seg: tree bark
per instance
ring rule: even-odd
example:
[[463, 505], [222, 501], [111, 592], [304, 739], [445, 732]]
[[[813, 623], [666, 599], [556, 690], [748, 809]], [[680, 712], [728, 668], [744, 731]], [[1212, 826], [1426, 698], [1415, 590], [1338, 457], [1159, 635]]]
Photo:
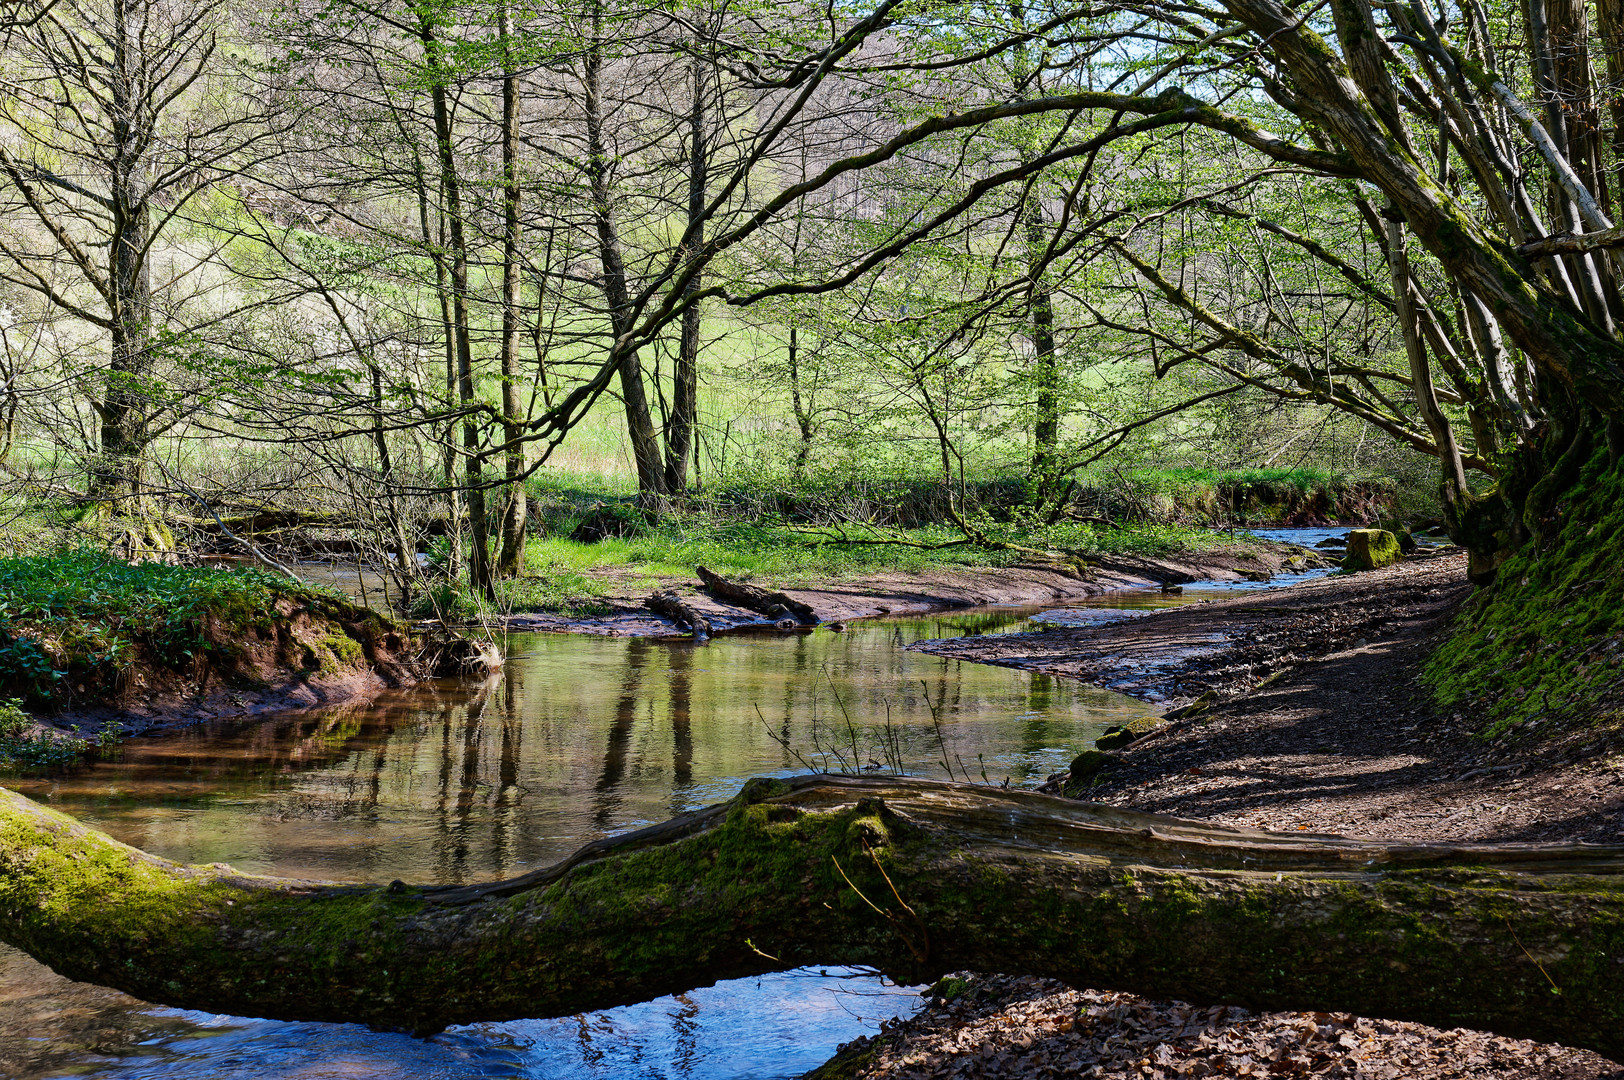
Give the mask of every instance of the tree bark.
[[111, 512], [144, 519], [142, 488], [143, 458], [151, 441], [152, 386], [152, 299], [150, 265], [147, 256], [151, 234], [148, 157], [155, 120], [145, 93], [147, 59], [140, 40], [141, 19], [128, 0], [116, 0], [112, 7], [113, 54], [109, 80], [108, 211], [111, 218], [108, 257], [110, 358], [98, 412], [100, 452], [90, 471], [90, 494], [109, 503]]
[[602, 73], [603, 63], [602, 4], [595, 4], [592, 10], [592, 37], [586, 48], [583, 64], [583, 91], [588, 153], [585, 166], [602, 271], [602, 288], [609, 310], [612, 337], [611, 349], [616, 362], [633, 458], [638, 474], [640, 495], [645, 506], [655, 510], [663, 506], [666, 493], [664, 469], [638, 352], [624, 343], [633, 328], [633, 314], [615, 212], [612, 170], [606, 133], [606, 108], [603, 100]]
[[718, 599], [734, 603], [771, 618], [792, 614], [800, 621], [816, 625], [820, 620], [811, 606], [782, 592], [765, 590], [756, 586], [730, 581], [703, 566], [697, 566], [696, 571], [708, 592]]
[[519, 340], [521, 208], [522, 191], [518, 169], [519, 84], [512, 56], [513, 18], [511, 9], [504, 4], [501, 13], [504, 71], [502, 90], [502, 152], [503, 174], [502, 203], [504, 220], [502, 288], [503, 300], [500, 357], [506, 487], [500, 530], [500, 550], [495, 571], [498, 577], [513, 578], [523, 574], [527, 510], [526, 492], [523, 483], [525, 457], [519, 385]]
[[708, 619], [686, 602], [673, 590], [663, 590], [653, 594], [645, 600], [645, 606], [655, 612], [671, 618], [679, 630], [688, 629], [696, 642], [702, 643], [711, 636], [712, 627]]
[[0, 790], [0, 936], [63, 974], [173, 1006], [295, 1020], [349, 1021], [428, 1034], [452, 1023], [576, 1014], [807, 963], [871, 965], [901, 981], [920, 982], [956, 969], [1035, 973], [1085, 986], [1264, 1009], [1322, 1009], [1480, 1029], [1624, 1054], [1624, 849], [1583, 846], [1405, 844], [1245, 831], [998, 788], [913, 779], [813, 776], [751, 781], [733, 802], [590, 844], [562, 863], [509, 881], [469, 887], [348, 886], [243, 875], [223, 865], [183, 867], [127, 847], [16, 794]]
[[[430, 93], [449, 244], [449, 272], [452, 307], [452, 329], [457, 367], [458, 400], [464, 407], [471, 405], [475, 398], [470, 320], [469, 254], [447, 81], [446, 59], [433, 23], [425, 17], [418, 27], [431, 82]], [[470, 533], [469, 581], [473, 588], [488, 595], [495, 591], [489, 540], [489, 525], [478, 424], [469, 416], [462, 424], [462, 448]]]
[[1044, 256], [1047, 244], [1041, 199], [1034, 188], [1023, 211], [1028, 249], [1034, 376], [1036, 386], [1032, 470], [1037, 487], [1039, 505], [1047, 505], [1055, 483], [1060, 425], [1059, 387], [1060, 375], [1054, 332], [1054, 308], [1052, 292], [1045, 278]]
[[795, 475], [803, 474], [809, 458], [814, 432], [812, 413], [803, 396], [798, 331], [797, 326], [791, 325], [788, 332], [787, 355], [792, 413], [796, 422], [799, 435], [795, 459]]
[[[665, 489], [673, 496], [686, 491], [697, 416], [698, 363], [701, 346], [701, 311], [695, 301], [683, 313], [673, 381], [672, 405], [665, 436]], [[706, 77], [707, 67], [696, 51], [690, 66], [692, 96], [689, 120], [688, 234], [686, 246], [691, 258], [703, 248], [704, 231], [702, 219], [709, 176], [708, 118]], [[692, 297], [702, 288], [702, 275], [696, 272], [686, 287], [685, 296]]]
[[1388, 255], [1395, 307], [1409, 362], [1412, 388], [1417, 408], [1437, 444], [1441, 481], [1439, 491], [1448, 518], [1453, 519], [1459, 515], [1461, 505], [1470, 495], [1459, 449], [1450, 423], [1439, 406], [1427, 356], [1418, 326], [1410, 275], [1405, 232], [1403, 223], [1388, 219], [1386, 223]]

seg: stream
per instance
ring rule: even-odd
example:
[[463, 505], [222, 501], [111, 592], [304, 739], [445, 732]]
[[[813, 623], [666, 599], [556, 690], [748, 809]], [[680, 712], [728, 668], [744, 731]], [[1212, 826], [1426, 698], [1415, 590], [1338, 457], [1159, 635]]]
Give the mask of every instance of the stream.
[[[1135, 698], [1064, 679], [907, 651], [910, 642], [1139, 614], [1269, 585], [1188, 586], [1180, 597], [1129, 589], [1053, 608], [985, 608], [854, 623], [847, 632], [728, 634], [700, 648], [682, 640], [527, 634], [510, 637], [506, 667], [490, 679], [442, 680], [363, 703], [270, 718], [224, 721], [127, 743], [120, 758], [62, 777], [8, 781], [6, 785], [156, 854], [191, 863], [226, 862], [246, 871], [315, 878], [455, 884], [509, 877], [555, 862], [586, 842], [727, 799], [750, 777], [856, 767], [1035, 787], [1108, 727], [1157, 710]], [[918, 1006], [917, 990], [849, 969], [803, 970], [726, 983], [634, 1006], [569, 1018], [468, 1025], [424, 1041], [350, 1025], [276, 1022], [154, 1007], [102, 988], [66, 981], [10, 947], [0, 946], [0, 1077], [174, 1078], [532, 1078], [542, 1080], [613, 1077], [749, 1080], [797, 1076], [825, 1061], [838, 1046]], [[1343, 530], [1292, 530], [1264, 534], [1308, 545]], [[1317, 571], [1274, 579], [1276, 588], [1320, 575]]]

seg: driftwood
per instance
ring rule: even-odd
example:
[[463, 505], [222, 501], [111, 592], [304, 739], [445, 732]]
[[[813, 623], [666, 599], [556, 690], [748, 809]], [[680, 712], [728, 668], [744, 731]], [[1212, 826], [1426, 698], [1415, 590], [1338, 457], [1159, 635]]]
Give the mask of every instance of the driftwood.
[[902, 981], [921, 982], [956, 969], [1030, 973], [1166, 998], [1267, 1008], [1339, 1010], [1556, 1041], [1624, 1059], [1624, 847], [1408, 844], [1260, 832], [1188, 822], [1026, 792], [912, 779], [814, 776], [750, 782], [733, 802], [589, 844], [561, 864], [497, 884], [430, 888], [312, 883], [241, 874], [225, 866], [182, 866], [148, 855], [0, 788], [0, 937], [62, 973], [173, 1006], [279, 1018], [357, 1022], [427, 1033], [458, 1022], [577, 1014], [806, 963], [872, 965]]
[[711, 636], [712, 628], [707, 618], [689, 605], [673, 590], [662, 590], [645, 599], [645, 606], [657, 613], [673, 619], [679, 630], [689, 630], [696, 641], [703, 641]]
[[795, 599], [782, 592], [771, 592], [751, 585], [729, 581], [702, 565], [695, 568], [707, 592], [716, 598], [745, 608], [776, 620], [792, 614], [800, 623], [815, 625], [821, 621], [810, 605]]

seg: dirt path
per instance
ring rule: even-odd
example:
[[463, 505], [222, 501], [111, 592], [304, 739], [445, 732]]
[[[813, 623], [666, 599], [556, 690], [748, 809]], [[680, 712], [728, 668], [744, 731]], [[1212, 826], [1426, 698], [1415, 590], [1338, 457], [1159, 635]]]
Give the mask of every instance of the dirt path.
[[[994, 567], [941, 568], [922, 573], [888, 573], [805, 587], [784, 587], [783, 592], [810, 605], [823, 624], [887, 615], [909, 615], [968, 606], [1042, 603], [1096, 596], [1117, 589], [1201, 580], [1238, 581], [1250, 574], [1279, 572], [1287, 558], [1302, 553], [1288, 546], [1260, 543], [1250, 552], [1217, 551], [1162, 558], [1120, 557], [1104, 559], [1083, 572], [1062, 564], [1047, 563]], [[619, 587], [602, 600], [614, 609], [602, 616], [573, 616], [547, 613], [510, 615], [505, 624], [510, 631], [556, 631], [618, 636], [683, 636], [671, 620], [648, 611], [642, 604], [652, 590], [645, 584], [637, 588]], [[771, 621], [749, 610], [719, 602], [700, 590], [698, 580], [660, 580], [658, 588], [676, 588], [687, 603], [710, 620], [715, 631], [769, 625]], [[754, 582], [767, 588], [777, 587], [764, 581]]]
[[[1219, 704], [1118, 751], [1087, 798], [1182, 817], [1269, 829], [1435, 840], [1624, 841], [1624, 753], [1522, 753], [1475, 740], [1472, 716], [1436, 714], [1420, 681], [1421, 665], [1468, 591], [1462, 556], [1439, 556], [1365, 574], [1086, 628], [922, 644], [932, 652], [1065, 674], [1176, 703], [1211, 689]], [[819, 1076], [923, 1080], [927, 1078], [1315, 1076], [1374, 1078], [1624, 1079], [1624, 1067], [1589, 1052], [1465, 1031], [1333, 1014], [1206, 1008], [1073, 988], [1047, 980], [966, 974], [927, 1001], [924, 1011], [844, 1050]]]
[[[1210, 651], [1132, 676], [1135, 693], [1163, 690], [1175, 702], [1210, 687], [1229, 699], [1119, 752], [1087, 797], [1149, 811], [1269, 829], [1429, 839], [1624, 842], [1624, 758], [1588, 755], [1574, 762], [1487, 744], [1473, 736], [1479, 721], [1465, 714], [1437, 715], [1421, 678], [1421, 667], [1449, 617], [1468, 593], [1461, 557], [1439, 557], [1357, 577], [1312, 583], [1283, 594], [1183, 609], [1120, 627], [1123, 656], [1158, 655], [1172, 643], [1200, 634], [1225, 636]], [[1113, 626], [1072, 637], [1090, 652], [1050, 667], [1112, 670], [1099, 650]], [[1262, 678], [1269, 681], [1251, 692], [1239, 692]]]

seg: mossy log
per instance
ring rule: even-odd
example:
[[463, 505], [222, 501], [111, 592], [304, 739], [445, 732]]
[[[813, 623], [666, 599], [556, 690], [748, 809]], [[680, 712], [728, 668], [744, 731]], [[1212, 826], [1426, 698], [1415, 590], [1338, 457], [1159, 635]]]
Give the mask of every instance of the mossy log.
[[798, 622], [815, 625], [821, 621], [811, 606], [780, 591], [768, 591], [752, 585], [730, 581], [703, 566], [697, 566], [696, 571], [706, 590], [715, 598], [738, 605], [773, 619], [792, 614]]
[[462, 887], [363, 886], [284, 880], [159, 860], [0, 788], [0, 937], [64, 974], [173, 1006], [288, 1019], [350, 1021], [425, 1033], [460, 1022], [575, 1014], [802, 964], [872, 965], [902, 981], [921, 982], [956, 969], [1030, 973], [1161, 997], [1272, 1008], [1340, 1010], [1557, 1041], [1624, 1059], [1624, 847], [1406, 844], [1237, 830], [999, 788], [911, 779], [811, 776], [751, 783], [732, 802], [588, 845], [559, 865], [500, 883]]

